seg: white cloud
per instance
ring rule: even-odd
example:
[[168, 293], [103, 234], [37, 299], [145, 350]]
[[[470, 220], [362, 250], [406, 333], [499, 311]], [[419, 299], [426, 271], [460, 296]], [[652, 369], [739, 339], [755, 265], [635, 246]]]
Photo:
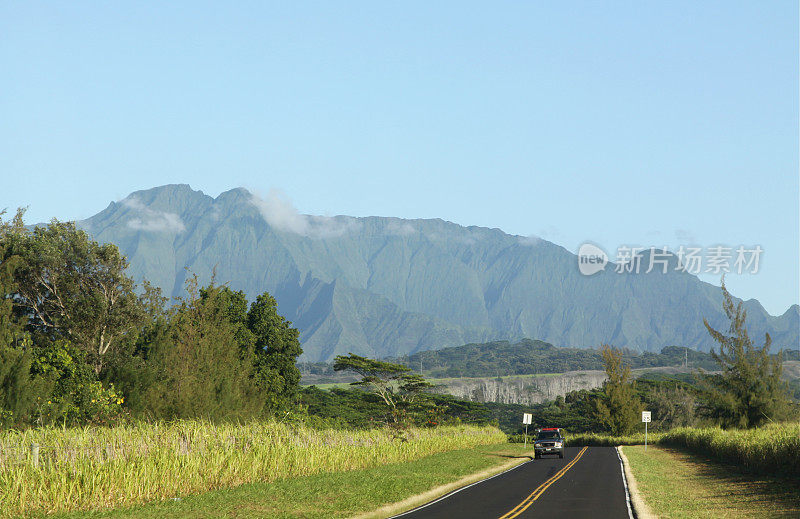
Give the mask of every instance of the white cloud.
[[361, 226], [355, 218], [343, 216], [337, 217], [330, 217], [300, 214], [284, 194], [278, 190], [272, 188], [264, 198], [252, 195], [251, 202], [260, 212], [267, 223], [275, 229], [308, 237], [319, 238], [337, 237], [349, 232], [357, 231]]
[[155, 210], [147, 207], [138, 198], [129, 197], [121, 201], [123, 205], [140, 214], [128, 220], [127, 226], [132, 229], [153, 232], [181, 232], [185, 230], [185, 226], [177, 214], [169, 212]]
[[417, 232], [415, 228], [408, 222], [397, 221], [392, 219], [388, 224], [386, 228], [387, 232], [391, 234], [403, 236], [407, 236], [413, 234]]
[[543, 239], [535, 235], [531, 235], [529, 236], [518, 236], [517, 238], [519, 245], [531, 246], [535, 246], [539, 244]]

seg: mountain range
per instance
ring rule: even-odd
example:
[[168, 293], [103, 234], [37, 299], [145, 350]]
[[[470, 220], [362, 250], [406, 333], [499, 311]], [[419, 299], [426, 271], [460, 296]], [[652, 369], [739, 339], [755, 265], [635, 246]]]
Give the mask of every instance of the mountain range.
[[[300, 214], [274, 192], [263, 199], [240, 187], [213, 197], [184, 185], [168, 185], [134, 193], [78, 224], [96, 240], [116, 244], [130, 261], [130, 273], [138, 282], [146, 278], [170, 296], [180, 295], [190, 271], [206, 284], [216, 270], [216, 280], [246, 293], [250, 299], [267, 290], [277, 299], [279, 310], [300, 330], [304, 361], [329, 361], [336, 355], [350, 352], [371, 357], [398, 357], [405, 354], [475, 342], [532, 337], [563, 347], [596, 347], [603, 342], [640, 351], [660, 351], [663, 346], [678, 345], [707, 351], [713, 344], [701, 321], [705, 316], [714, 327], [725, 327], [721, 289], [674, 268], [678, 260], [672, 257], [668, 273], [618, 274], [611, 267], [588, 277], [579, 272], [576, 254], [546, 240], [507, 234], [498, 229], [459, 225], [438, 219], [405, 219], [386, 217], [314, 216]], [[767, 331], [773, 336], [773, 350], [797, 346], [800, 310], [795, 304], [780, 316], [770, 316], [756, 299], [745, 302], [750, 333], [758, 345]]]

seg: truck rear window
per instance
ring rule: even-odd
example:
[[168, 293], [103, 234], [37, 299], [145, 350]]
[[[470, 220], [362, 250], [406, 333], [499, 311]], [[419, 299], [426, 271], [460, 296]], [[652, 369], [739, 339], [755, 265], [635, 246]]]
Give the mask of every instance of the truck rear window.
[[537, 438], [539, 440], [544, 440], [555, 439], [560, 438], [558, 431], [542, 431], [538, 433]]

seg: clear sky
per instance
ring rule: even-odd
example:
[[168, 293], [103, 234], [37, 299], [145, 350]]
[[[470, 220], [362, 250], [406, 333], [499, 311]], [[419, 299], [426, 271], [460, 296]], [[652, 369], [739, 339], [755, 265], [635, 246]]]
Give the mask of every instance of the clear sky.
[[746, 2], [233, 2], [192, 2], [56, 2], [12, 1], [0, 2], [0, 208], [30, 205], [28, 221], [86, 218], [133, 191], [170, 183], [186, 183], [213, 196], [239, 185], [261, 193], [278, 188], [304, 213], [444, 218], [461, 224], [498, 227], [509, 233], [541, 236], [575, 251], [585, 239], [601, 245], [613, 256], [619, 245], [759, 245], [764, 249], [759, 274], [727, 277], [728, 286], [739, 298], [758, 298], [773, 315], [800, 301], [798, 146], [798, 5], [796, 1]]

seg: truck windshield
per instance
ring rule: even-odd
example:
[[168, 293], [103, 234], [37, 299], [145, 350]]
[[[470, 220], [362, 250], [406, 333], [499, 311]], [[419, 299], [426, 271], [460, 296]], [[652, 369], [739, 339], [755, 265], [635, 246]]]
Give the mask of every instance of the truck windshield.
[[555, 439], [560, 438], [560, 435], [558, 431], [540, 431], [537, 436], [538, 441], [539, 440], [544, 440]]

